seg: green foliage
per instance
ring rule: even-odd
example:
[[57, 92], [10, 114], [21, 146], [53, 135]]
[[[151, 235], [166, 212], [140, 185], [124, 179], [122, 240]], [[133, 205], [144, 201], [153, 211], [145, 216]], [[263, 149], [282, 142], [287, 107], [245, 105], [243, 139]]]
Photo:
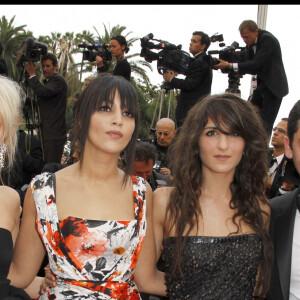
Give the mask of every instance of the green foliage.
[[[40, 36], [35, 40], [48, 45], [48, 51], [53, 53], [57, 56], [59, 63], [58, 73], [62, 75], [67, 80], [68, 86], [68, 98], [66, 115], [67, 121], [67, 128], [70, 129], [73, 121], [73, 107], [77, 99], [78, 94], [82, 91], [83, 84], [82, 79], [83, 74], [92, 72], [96, 73], [96, 64], [85, 61], [78, 62], [77, 56], [82, 56], [82, 49], [78, 48], [78, 44], [82, 43], [89, 44], [93, 44], [99, 41], [108, 45], [110, 40], [113, 36], [120, 35], [125, 35], [129, 49], [139, 38], [130, 36], [133, 32], [124, 33], [127, 27], [118, 25], [111, 28], [103, 24], [104, 34], [101, 35], [95, 26], [92, 28], [96, 31], [96, 35], [85, 29], [80, 33], [67, 32], [63, 34], [58, 32], [52, 32], [48, 35], [44, 36]], [[135, 87], [137, 91], [139, 99], [141, 119], [139, 138], [151, 138], [149, 131], [151, 127], [155, 127], [157, 121], [159, 104], [160, 88], [151, 84], [145, 69], [153, 70], [151, 64], [140, 58], [140, 53], [131, 53], [125, 56], [131, 66], [132, 73], [131, 82]], [[25, 41], [27, 37], [33, 37], [33, 32], [24, 30], [27, 25], [14, 27], [15, 15], [9, 22], [3, 15], [0, 21], [0, 57], [4, 58], [7, 63], [10, 77], [19, 83], [20, 78], [24, 78], [24, 66], [19, 62], [25, 48]], [[161, 109], [161, 117], [168, 116], [168, 96], [166, 96]], [[37, 76], [42, 79], [41, 65], [38, 63]], [[33, 92], [23, 85], [27, 96], [33, 96]], [[171, 114], [169, 117], [174, 118], [174, 101], [171, 102]], [[116, 62], [114, 59], [110, 63], [109, 71], [112, 71]]]
[[7, 65], [10, 77], [16, 81], [19, 81], [22, 72], [21, 68], [17, 67], [17, 63], [21, 56], [20, 48], [24, 43], [27, 37], [31, 36], [32, 34], [29, 30], [27, 33], [25, 29], [26, 25], [16, 27], [15, 28], [13, 24], [15, 19], [15, 15], [9, 22], [4, 15], [0, 20], [0, 57], [4, 59]]
[[[140, 119], [139, 138], [154, 138], [150, 133], [150, 129], [156, 127], [156, 124], [159, 119], [164, 117], [168, 117], [175, 120], [175, 109], [176, 101], [174, 96], [169, 97], [169, 93], [165, 93], [162, 98], [163, 99], [160, 113], [159, 115], [159, 110], [161, 99], [161, 94], [163, 91], [158, 86], [150, 84], [145, 84], [142, 80], [138, 79], [132, 82], [133, 86], [134, 85], [138, 95], [140, 110]], [[170, 109], [168, 108], [170, 103]]]

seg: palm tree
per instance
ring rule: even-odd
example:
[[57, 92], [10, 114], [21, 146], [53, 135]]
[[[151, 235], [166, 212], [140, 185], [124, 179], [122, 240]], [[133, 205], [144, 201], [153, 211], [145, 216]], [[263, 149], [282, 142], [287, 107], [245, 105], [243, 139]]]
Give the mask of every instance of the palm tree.
[[16, 66], [17, 59], [19, 50], [24, 43], [26, 38], [32, 34], [31, 32], [26, 32], [24, 28], [27, 25], [23, 25], [14, 27], [13, 23], [15, 19], [15, 15], [9, 22], [4, 15], [0, 20], [0, 57], [4, 59], [8, 67], [8, 72], [10, 77], [17, 81], [19, 80], [20, 71]]
[[[76, 34], [75, 40], [75, 44], [76, 44], [78, 48], [78, 45], [83, 44], [91, 45], [95, 43], [95, 39], [94, 34], [88, 31], [84, 30], [80, 33]], [[93, 66], [95, 66], [91, 63], [87, 63], [83, 61], [83, 53], [82, 55], [82, 59], [80, 63], [80, 82], [82, 78], [82, 73], [88, 72], [92, 72]], [[77, 51], [81, 53], [83, 51], [81, 51], [79, 50]], [[85, 70], [84, 68], [85, 66]]]

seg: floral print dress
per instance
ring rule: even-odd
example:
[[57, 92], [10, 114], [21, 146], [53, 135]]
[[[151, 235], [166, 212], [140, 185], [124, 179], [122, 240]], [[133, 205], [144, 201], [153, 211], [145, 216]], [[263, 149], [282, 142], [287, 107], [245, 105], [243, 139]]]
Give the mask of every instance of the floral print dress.
[[57, 279], [57, 284], [55, 288], [51, 288], [49, 293], [45, 293], [39, 299], [128, 299], [132, 300], [141, 299], [136, 286], [133, 280], [135, 268], [144, 239], [146, 228], [146, 184], [144, 178], [132, 176], [133, 188], [133, 202], [135, 213], [135, 219], [128, 221], [112, 221], [90, 220], [72, 217], [59, 221], [57, 211], [55, 193], [55, 174], [43, 173], [34, 178], [31, 184], [37, 212], [36, 227], [47, 251], [51, 270]]

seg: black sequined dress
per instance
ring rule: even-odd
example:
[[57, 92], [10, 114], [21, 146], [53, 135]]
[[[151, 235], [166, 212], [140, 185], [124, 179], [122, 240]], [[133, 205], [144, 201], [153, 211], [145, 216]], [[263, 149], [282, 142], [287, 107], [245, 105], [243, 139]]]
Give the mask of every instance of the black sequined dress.
[[246, 234], [223, 237], [210, 237], [188, 236], [182, 252], [182, 265], [183, 279], [178, 271], [171, 277], [171, 271], [174, 265], [176, 237], [170, 237], [164, 240], [161, 262], [164, 266], [166, 277], [167, 291], [169, 299], [176, 300], [190, 299], [197, 300], [221, 299], [224, 300], [242, 300], [253, 299], [252, 296], [256, 282], [256, 277], [262, 254], [262, 247], [260, 237], [256, 234]]

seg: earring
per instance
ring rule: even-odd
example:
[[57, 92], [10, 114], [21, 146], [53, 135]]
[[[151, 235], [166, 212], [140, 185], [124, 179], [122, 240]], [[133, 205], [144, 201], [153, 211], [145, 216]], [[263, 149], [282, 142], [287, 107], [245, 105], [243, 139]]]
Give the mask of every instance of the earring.
[[6, 145], [2, 142], [2, 144], [0, 146], [0, 169], [4, 167], [5, 155], [5, 154], [7, 150], [7, 149]]

